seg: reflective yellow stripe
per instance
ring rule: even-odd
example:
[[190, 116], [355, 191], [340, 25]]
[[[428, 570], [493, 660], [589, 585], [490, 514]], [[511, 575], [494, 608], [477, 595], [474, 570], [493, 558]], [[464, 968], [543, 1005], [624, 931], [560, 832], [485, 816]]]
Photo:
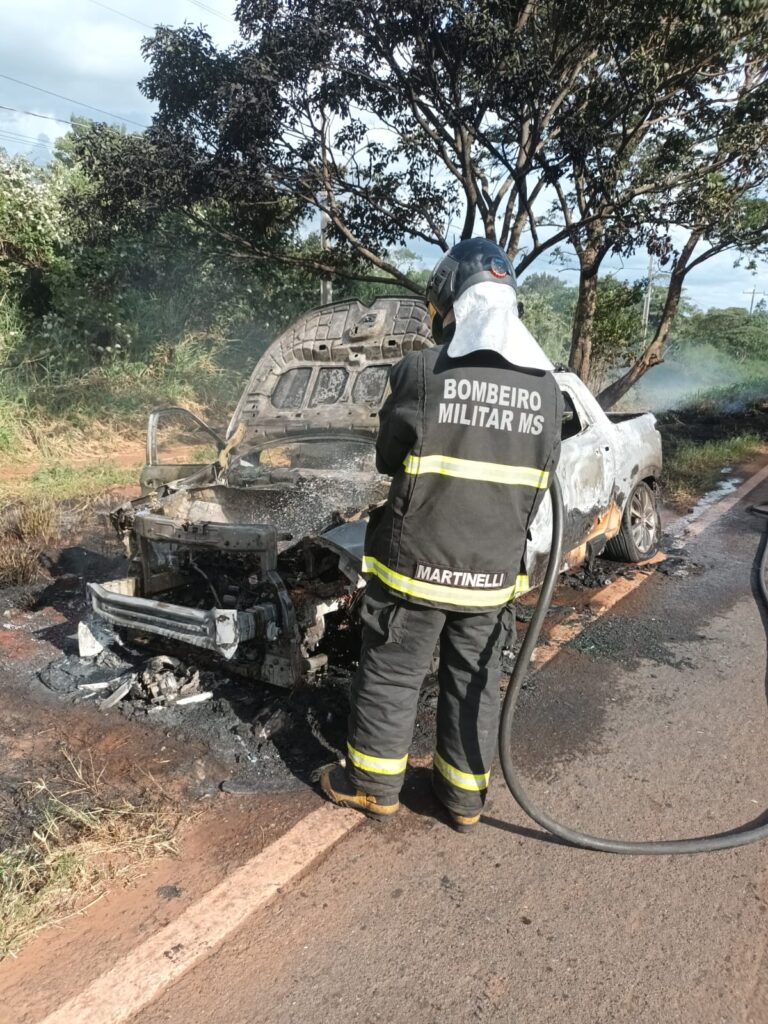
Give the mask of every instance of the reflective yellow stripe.
[[464, 772], [452, 766], [441, 757], [438, 752], [434, 752], [434, 766], [447, 781], [458, 788], [469, 791], [478, 792], [484, 790], [488, 787], [490, 776], [490, 771], [486, 773], [477, 775]]
[[530, 486], [539, 489], [546, 489], [549, 485], [549, 473], [535, 468], [508, 465], [463, 459], [439, 455], [421, 456], [410, 455], [405, 459], [404, 466], [405, 472], [412, 475], [421, 475], [430, 473], [480, 481], [510, 485]]
[[415, 579], [396, 572], [370, 556], [365, 556], [363, 560], [362, 571], [374, 575], [392, 589], [414, 598], [448, 604], [481, 608], [491, 608], [505, 604], [529, 590], [529, 581], [526, 575], [517, 576], [514, 586], [504, 588], [490, 589], [451, 587]]
[[348, 758], [358, 769], [384, 775], [398, 775], [405, 771], [407, 763], [407, 752], [402, 758], [382, 758], [364, 754], [357, 750], [347, 743]]

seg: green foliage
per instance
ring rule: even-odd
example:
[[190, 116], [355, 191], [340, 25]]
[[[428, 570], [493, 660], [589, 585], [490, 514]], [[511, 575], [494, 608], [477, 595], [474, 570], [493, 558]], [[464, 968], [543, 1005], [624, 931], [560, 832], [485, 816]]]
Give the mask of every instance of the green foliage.
[[[101, 353], [145, 348], [139, 314], [124, 305], [110, 321], [99, 307], [103, 292], [131, 286], [130, 262], [111, 268], [99, 249], [135, 238], [142, 247], [156, 232], [193, 238], [207, 269], [215, 258], [257, 280], [269, 309], [277, 264], [302, 296], [301, 274], [335, 278], [337, 296], [357, 294], [363, 277], [370, 296], [394, 286], [420, 292], [419, 275], [392, 254], [414, 238], [442, 247], [479, 232], [499, 240], [525, 270], [557, 246], [568, 245], [578, 256], [583, 280], [593, 282], [606, 255], [646, 249], [675, 269], [668, 291], [672, 313], [686, 274], [704, 259], [730, 248], [762, 256], [768, 231], [768, 201], [764, 199], [768, 146], [768, 9], [756, 0], [727, 4], [687, 0], [671, 16], [666, 0], [624, 0], [598, 8], [584, 0], [563, 5], [556, 0], [426, 4], [400, 0], [245, 0], [236, 9], [242, 40], [220, 51], [200, 26], [160, 27], [142, 45], [150, 71], [141, 88], [159, 107], [150, 131], [139, 135], [81, 120], [58, 150], [59, 162], [76, 172], [65, 199], [77, 225], [77, 237], [104, 271], [82, 281], [84, 300], [63, 311], [64, 296], [78, 293], [72, 282], [64, 282], [52, 304], [62, 311], [48, 333], [60, 336], [66, 323], [84, 345]], [[652, 353], [630, 340], [630, 298], [612, 295], [610, 282], [594, 307], [594, 292], [582, 288], [570, 356], [572, 367], [588, 378], [594, 345], [593, 383], [631, 359], [641, 372], [661, 359], [671, 317], [652, 316], [658, 329]], [[533, 299], [530, 314], [540, 326], [546, 346], [559, 353], [562, 321], [571, 316], [567, 287], [547, 276], [527, 282], [558, 318], [550, 321], [542, 304]], [[164, 307], [194, 329], [205, 328], [203, 314], [184, 301]], [[327, 218], [330, 249], [302, 240], [320, 212]], [[697, 244], [678, 252], [676, 228], [683, 228]], [[541, 197], [553, 199], [544, 214]]]
[[[643, 345], [641, 315], [644, 287], [642, 282], [628, 284], [611, 275], [605, 275], [598, 284], [592, 340], [592, 369], [590, 384], [597, 390], [617, 368], [628, 365]], [[528, 327], [553, 361], [560, 364], [567, 360], [572, 318], [578, 301], [578, 289], [552, 274], [539, 273], [527, 276], [520, 290], [520, 298], [524, 305], [524, 319]]]
[[[149, 48], [155, 62], [148, 88], [167, 101], [158, 129], [140, 136], [78, 118], [71, 133], [57, 142], [55, 158], [45, 169], [0, 155], [0, 452], [19, 459], [32, 452], [64, 463], [71, 452], [106, 451], [140, 437], [147, 410], [168, 402], [190, 405], [222, 425], [234, 406], [241, 384], [269, 342], [299, 315], [319, 302], [319, 276], [334, 276], [334, 297], [371, 301], [378, 295], [423, 290], [428, 273], [403, 243], [410, 237], [433, 238], [425, 224], [455, 187], [426, 180], [443, 158], [425, 144], [412, 107], [400, 108], [366, 90], [362, 100], [389, 112], [399, 143], [385, 152], [357, 126], [354, 108], [343, 109], [342, 94], [361, 72], [360, 58], [368, 43], [358, 39], [349, 78], [341, 62], [332, 67], [330, 104], [345, 114], [338, 153], [346, 153], [357, 133], [365, 157], [344, 197], [342, 218], [331, 223], [332, 251], [324, 249], [307, 216], [318, 206], [316, 148], [284, 149], [286, 132], [301, 83], [285, 65], [286, 93], [253, 94], [263, 68], [244, 87], [241, 107], [229, 93], [212, 94], [210, 75], [225, 84], [242, 72], [248, 48], [216, 56], [200, 34], [163, 32]], [[632, 361], [641, 347], [642, 284], [629, 285], [609, 276], [599, 280], [592, 336], [592, 381], [599, 384]], [[748, 361], [765, 355], [767, 313], [759, 308], [752, 319], [739, 310], [701, 312], [682, 307], [678, 337], [686, 352], [705, 342], [737, 360]], [[550, 273], [529, 273], [521, 288], [526, 324], [555, 362], [565, 361], [579, 290]], [[759, 229], [764, 207], [744, 199], [730, 228]], [[184, 55], [197, 69], [186, 90], [168, 77], [182, 66], [173, 48], [181, 39], [190, 44]], [[361, 248], [343, 237], [347, 217], [359, 241], [375, 246], [381, 260], [373, 265]], [[723, 207], [728, 197], [722, 179], [710, 180], [706, 200]], [[656, 286], [651, 302], [651, 328], [660, 321], [666, 290]], [[460, 129], [468, 113], [441, 107], [439, 114]], [[496, 131], [486, 125], [471, 143], [482, 151]], [[200, 134], [188, 135], [193, 111], [201, 113]], [[290, 156], [290, 162], [276, 178], [274, 161]], [[463, 7], [449, 10], [465, 29]], [[453, 64], [446, 70], [463, 80], [464, 68]], [[342, 3], [344, 18], [356, 18], [353, 7]], [[321, 50], [337, 43], [319, 38], [313, 42]], [[424, 69], [425, 54], [417, 54], [413, 67]], [[302, 167], [310, 176], [302, 178], [287, 178]], [[328, 0], [322, 0], [325, 13], [338, 9]], [[545, 20], [552, 12], [543, 4], [538, 12]], [[514, 51], [512, 63], [529, 59]], [[414, 137], [397, 134], [406, 125]]]
[[518, 293], [524, 308], [523, 315], [524, 323], [554, 363], [561, 364], [567, 361], [568, 348], [571, 328], [569, 316], [558, 312], [549, 304], [546, 297], [536, 290], [531, 290], [528, 280]]
[[596, 392], [603, 386], [608, 375], [616, 368], [629, 365], [642, 348], [643, 340], [641, 315], [643, 296], [643, 288], [641, 283], [628, 284], [611, 275], [607, 275], [599, 280], [592, 341], [592, 364], [590, 384]]
[[768, 360], [768, 311], [758, 306], [752, 315], [742, 307], [712, 308], [705, 312], [697, 310], [687, 317], [680, 331], [680, 345], [689, 348], [708, 344], [741, 362], [752, 359]]
[[532, 294], [538, 295], [554, 313], [567, 322], [570, 326], [577, 300], [577, 290], [574, 286], [566, 284], [560, 277], [550, 273], [541, 272], [529, 274], [525, 277], [521, 287], [521, 295], [527, 303]]
[[17, 283], [17, 279], [30, 271], [46, 268], [54, 261], [65, 227], [60, 200], [60, 181], [58, 177], [21, 158], [10, 159], [0, 150], [0, 287], [7, 289]]

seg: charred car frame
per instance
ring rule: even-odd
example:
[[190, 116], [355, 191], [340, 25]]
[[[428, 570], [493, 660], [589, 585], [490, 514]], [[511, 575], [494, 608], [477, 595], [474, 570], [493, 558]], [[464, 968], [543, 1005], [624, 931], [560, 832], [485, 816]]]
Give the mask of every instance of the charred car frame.
[[[141, 496], [113, 511], [112, 520], [126, 547], [131, 566], [125, 578], [88, 586], [94, 612], [117, 627], [215, 652], [235, 668], [272, 685], [291, 686], [322, 671], [341, 642], [354, 647], [354, 609], [365, 582], [360, 572], [368, 511], [386, 499], [390, 481], [375, 471], [376, 415], [385, 396], [390, 366], [407, 352], [432, 345], [425, 305], [411, 298], [381, 298], [368, 307], [351, 300], [309, 312], [279, 337], [258, 362], [223, 438], [186, 409], [158, 409], [150, 415]], [[632, 561], [651, 557], [660, 538], [655, 486], [661, 469], [661, 442], [653, 416], [607, 417], [583, 383], [570, 373], [557, 373], [566, 402], [560, 475], [566, 502], [566, 569], [608, 548], [611, 555]], [[183, 416], [214, 443], [219, 457], [209, 464], [162, 463], [158, 455], [158, 428], [167, 416]], [[534, 523], [527, 553], [528, 572], [533, 586], [541, 580], [547, 557], [551, 506], [546, 498]]]

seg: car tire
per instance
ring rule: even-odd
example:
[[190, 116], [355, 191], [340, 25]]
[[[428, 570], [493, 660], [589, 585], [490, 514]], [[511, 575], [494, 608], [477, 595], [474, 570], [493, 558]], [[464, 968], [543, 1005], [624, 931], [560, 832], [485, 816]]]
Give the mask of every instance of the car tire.
[[609, 558], [617, 561], [632, 562], [639, 562], [649, 559], [658, 551], [661, 537], [661, 527], [656, 490], [644, 481], [640, 481], [632, 490], [626, 503], [622, 517], [622, 524], [619, 533], [606, 544], [605, 555]]

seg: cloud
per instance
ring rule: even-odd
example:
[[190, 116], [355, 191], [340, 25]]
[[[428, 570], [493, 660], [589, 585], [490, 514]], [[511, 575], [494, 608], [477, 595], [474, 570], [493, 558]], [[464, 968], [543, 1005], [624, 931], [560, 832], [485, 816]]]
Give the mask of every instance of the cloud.
[[[6, 0], [0, 18], [0, 70], [10, 77], [110, 112], [118, 122], [124, 119], [146, 125], [152, 117], [152, 104], [141, 95], [137, 83], [148, 72], [140, 53], [141, 40], [152, 31], [89, 0], [27, 0], [23, 3]], [[98, 115], [76, 104], [0, 78], [0, 105], [66, 119], [74, 113]], [[237, 39], [236, 23], [208, 15], [188, 0], [163, 0], [162, 9], [163, 21], [177, 26], [186, 21], [205, 23], [217, 44], [224, 46]], [[0, 109], [0, 131], [35, 138], [42, 134], [49, 142], [67, 130], [68, 126]], [[150, 26], [156, 22], [158, 5], [150, 0], [104, 0], [109, 5]], [[28, 145], [0, 140], [10, 152], [28, 152]], [[226, 15], [231, 4], [224, 0], [212, 0], [211, 5]]]

